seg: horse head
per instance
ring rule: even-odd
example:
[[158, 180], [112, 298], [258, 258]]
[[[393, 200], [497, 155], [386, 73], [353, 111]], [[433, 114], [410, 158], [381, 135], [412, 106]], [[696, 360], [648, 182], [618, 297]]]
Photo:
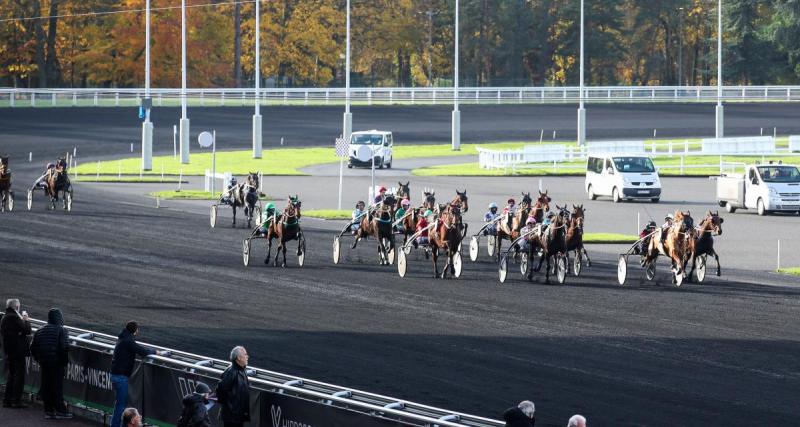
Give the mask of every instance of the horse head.
[[404, 184], [402, 182], [398, 182], [398, 188], [396, 194], [398, 200], [403, 200], [401, 199], [408, 198], [410, 201], [410, 181], [409, 181]]
[[463, 192], [459, 192], [456, 188], [456, 191], [457, 195], [453, 202], [457, 202], [463, 210], [465, 214], [468, 210], [468, 200], [466, 188]]
[[573, 203], [572, 219], [577, 225], [578, 227], [582, 227], [585, 219], [585, 210], [582, 204], [580, 205], [574, 205]]
[[541, 208], [546, 212], [550, 210], [549, 203], [553, 200], [548, 196], [548, 192], [547, 190], [544, 192], [539, 191], [539, 196], [537, 199], [536, 205]]
[[701, 228], [706, 229], [706, 228], [712, 231], [718, 235], [722, 235], [722, 229], [721, 225], [724, 219], [719, 216], [719, 211], [713, 212], [709, 210], [706, 215], [706, 217], [701, 224]]
[[532, 199], [530, 195], [530, 192], [526, 193], [527, 192], [521, 192], [522, 198], [521, 202], [521, 206], [523, 205], [529, 207], [532, 205]]
[[250, 189], [250, 191], [257, 191], [260, 186], [260, 184], [259, 177], [257, 172], [249, 172], [246, 180], [246, 184]]

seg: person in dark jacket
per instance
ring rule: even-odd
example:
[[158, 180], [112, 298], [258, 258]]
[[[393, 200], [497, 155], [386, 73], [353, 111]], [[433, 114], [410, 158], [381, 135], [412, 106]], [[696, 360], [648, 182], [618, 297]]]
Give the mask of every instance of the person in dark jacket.
[[7, 300], [5, 313], [0, 324], [0, 333], [3, 343], [3, 351], [5, 355], [5, 361], [8, 374], [3, 402], [3, 407], [16, 408], [25, 408], [28, 406], [21, 403], [25, 380], [26, 358], [30, 355], [29, 346], [29, 339], [32, 331], [27, 312], [19, 313], [20, 303], [18, 299]]
[[123, 413], [127, 404], [129, 378], [133, 372], [135, 364], [136, 356], [145, 357], [155, 355], [164, 355], [168, 352], [158, 352], [144, 347], [135, 342], [135, 338], [139, 330], [138, 323], [134, 321], [129, 321], [126, 326], [119, 335], [114, 349], [111, 370], [111, 378], [112, 384], [115, 394], [115, 402], [114, 411], [111, 422], [111, 427], [120, 427]]
[[188, 394], [182, 399], [183, 409], [181, 416], [178, 421], [177, 427], [211, 427], [212, 425], [208, 415], [209, 403], [208, 397], [211, 392], [210, 388], [205, 383], [197, 382], [194, 393]]
[[225, 427], [240, 427], [250, 420], [249, 380], [246, 374], [246, 369], [249, 357], [244, 347], [238, 346], [233, 348], [230, 354], [231, 366], [224, 371], [216, 389], [216, 393], [218, 401], [221, 406], [220, 417]]
[[52, 308], [48, 313], [48, 323], [35, 333], [31, 347], [31, 356], [41, 365], [41, 382], [40, 395], [44, 404], [45, 417], [59, 419], [72, 418], [72, 414], [68, 413], [63, 398], [63, 384], [65, 371], [68, 361], [68, 334], [63, 325], [63, 316], [59, 308]]
[[533, 402], [525, 400], [519, 403], [517, 407], [510, 408], [504, 412], [503, 417], [506, 423], [505, 427], [530, 427], [534, 426], [535, 422], [534, 414], [535, 410], [535, 406]]

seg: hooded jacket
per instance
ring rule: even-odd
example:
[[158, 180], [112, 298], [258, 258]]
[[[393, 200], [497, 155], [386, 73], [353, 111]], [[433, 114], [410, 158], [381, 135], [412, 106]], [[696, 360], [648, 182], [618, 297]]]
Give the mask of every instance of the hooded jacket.
[[505, 411], [503, 418], [506, 422], [505, 427], [530, 427], [534, 426], [535, 422], [535, 418], [530, 418], [524, 414], [522, 410], [516, 406]]
[[205, 397], [201, 394], [193, 393], [185, 396], [182, 401], [183, 407], [182, 414], [177, 424], [177, 427], [211, 427], [212, 425], [205, 405], [206, 403]]
[[245, 370], [238, 363], [234, 362], [224, 371], [216, 389], [216, 393], [218, 401], [221, 406], [220, 417], [223, 422], [241, 423], [250, 421], [250, 415], [249, 382]]
[[52, 308], [48, 314], [48, 323], [35, 333], [31, 347], [31, 354], [37, 362], [43, 365], [48, 366], [66, 365], [68, 361], [68, 334], [66, 330], [63, 326], [63, 317], [61, 311], [56, 308]]
[[11, 308], [7, 308], [0, 324], [0, 333], [3, 343], [3, 351], [8, 358], [23, 358], [30, 355], [28, 340], [32, 332], [30, 323], [23, 320], [17, 312]]
[[136, 357], [136, 355], [143, 357], [155, 354], [155, 351], [146, 348], [136, 343], [134, 335], [125, 328], [119, 335], [114, 349], [111, 370], [111, 375], [121, 375], [130, 377], [133, 371]]

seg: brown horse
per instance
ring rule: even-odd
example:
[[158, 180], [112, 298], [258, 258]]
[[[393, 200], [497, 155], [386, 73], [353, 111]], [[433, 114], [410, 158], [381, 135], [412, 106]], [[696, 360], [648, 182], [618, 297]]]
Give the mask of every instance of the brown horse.
[[63, 194], [63, 204], [64, 210], [68, 210], [68, 203], [66, 197], [66, 193], [70, 191], [71, 185], [68, 175], [66, 162], [63, 158], [59, 158], [56, 163], [56, 167], [49, 172], [45, 179], [47, 186], [46, 190], [51, 202], [51, 208], [55, 211], [55, 205], [59, 198], [59, 193]]
[[[575, 256], [577, 257], [582, 255], [587, 260], [587, 266], [591, 266], [591, 261], [585, 248], [582, 242], [584, 230], [585, 210], [583, 205], [573, 205], [573, 209], [566, 234], [567, 255], [571, 251], [575, 251]], [[567, 262], [569, 265], [569, 260]]]
[[546, 259], [546, 283], [549, 283], [549, 277], [551, 270], [551, 259], [563, 255], [567, 255], [566, 234], [567, 221], [566, 216], [566, 211], [562, 209], [558, 214], [554, 216], [548, 227], [539, 239], [543, 254], [540, 258], [538, 265], [534, 270], [538, 272], [541, 268], [542, 264]]
[[301, 254], [300, 240], [302, 233], [299, 223], [301, 216], [301, 203], [296, 195], [293, 197], [289, 197], [285, 208], [280, 216], [272, 220], [267, 231], [268, 250], [264, 263], [269, 264], [272, 242], [273, 238], [277, 238], [279, 243], [273, 263], [273, 266], [277, 266], [278, 258], [281, 253], [283, 254], [283, 261], [280, 267], [286, 267], [286, 254], [287, 250], [286, 243], [292, 240], [298, 240], [297, 256]]
[[693, 239], [692, 220], [689, 210], [685, 213], [679, 210], [675, 212], [673, 222], [667, 231], [667, 235], [663, 242], [658, 238], [651, 238], [646, 256], [643, 262], [644, 266], [655, 262], [656, 258], [661, 254], [668, 256], [671, 260], [671, 266], [673, 274], [673, 282], [678, 275], [685, 275], [685, 266], [689, 252], [689, 242]]
[[513, 242], [519, 236], [519, 232], [525, 223], [530, 212], [532, 204], [532, 199], [529, 193], [522, 192], [522, 199], [513, 216], [508, 217], [508, 215], [498, 222], [496, 235], [497, 255], [499, 260], [501, 250], [502, 240], [505, 239]]
[[[456, 195], [451, 201], [448, 205], [440, 206], [440, 212], [451, 209], [455, 207], [459, 208], [460, 214], [463, 214], [467, 212], [469, 208], [468, 203], [468, 199], [466, 189], [462, 192], [459, 192], [456, 188]], [[462, 234], [462, 239], [466, 234], [468, 225], [463, 223], [461, 216], [459, 214], [459, 221], [457, 225]]]
[[245, 182], [235, 185], [230, 191], [230, 205], [233, 211], [233, 217], [232, 226], [236, 227], [236, 215], [238, 207], [242, 207], [247, 221], [247, 228], [251, 227], [253, 217], [255, 213], [255, 206], [259, 198], [259, 177], [257, 172], [249, 172]]
[[10, 188], [11, 186], [11, 172], [8, 166], [9, 157], [0, 157], [0, 212], [5, 211], [7, 202], [11, 196]]
[[[383, 202], [379, 203], [376, 207], [361, 219], [361, 223], [351, 248], [355, 249], [359, 241], [369, 236], [373, 236], [377, 240], [378, 244], [379, 260], [381, 265], [390, 265], [388, 252], [394, 250], [395, 246], [392, 223], [394, 222], [394, 210], [395, 200], [393, 195], [387, 195]], [[388, 246], [383, 242], [388, 241]]]
[[404, 184], [398, 181], [398, 186], [396, 191], [394, 195], [396, 200], [395, 209], [400, 209], [402, 200], [405, 199], [411, 200], [410, 187], [410, 180]]
[[702, 220], [697, 228], [693, 237], [689, 242], [689, 257], [685, 261], [692, 260], [692, 267], [687, 278], [691, 283], [693, 273], [695, 272], [697, 258], [704, 255], [709, 255], [715, 258], [717, 266], [716, 276], [721, 276], [721, 269], [718, 255], [713, 248], [714, 243], [713, 234], [722, 235], [722, 226], [724, 219], [720, 217], [718, 211], [714, 212], [708, 211], [705, 218]]
[[[444, 279], [449, 271], [451, 275], [455, 276], [454, 256], [458, 251], [463, 236], [459, 228], [459, 224], [461, 224], [461, 213], [459, 205], [448, 205], [435, 223], [435, 226], [429, 231], [429, 242], [432, 255], [434, 270], [434, 277]], [[440, 277], [437, 262], [439, 249], [443, 250], [447, 259], [446, 263]]]

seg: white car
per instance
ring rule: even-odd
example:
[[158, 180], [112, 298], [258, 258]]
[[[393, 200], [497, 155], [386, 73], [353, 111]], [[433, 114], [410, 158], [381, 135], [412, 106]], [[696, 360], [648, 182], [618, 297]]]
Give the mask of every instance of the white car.
[[759, 215], [765, 215], [771, 212], [800, 212], [800, 171], [796, 166], [790, 165], [777, 164], [770, 162], [769, 164], [755, 165], [746, 165], [744, 174], [731, 174], [720, 176], [717, 180], [717, 200], [720, 206], [725, 208], [731, 214], [738, 209], [756, 209]]
[[599, 196], [610, 196], [615, 203], [627, 199], [648, 199], [655, 203], [659, 201], [662, 189], [660, 179], [651, 159], [647, 156], [625, 155], [607, 155], [605, 156], [592, 156], [588, 157], [585, 184], [585, 188], [590, 199], [594, 200]]
[[348, 152], [349, 157], [348, 168], [358, 166], [371, 167], [374, 159], [374, 164], [376, 168], [391, 168], [393, 157], [393, 139], [392, 132], [373, 130], [365, 131], [353, 132], [349, 143]]

